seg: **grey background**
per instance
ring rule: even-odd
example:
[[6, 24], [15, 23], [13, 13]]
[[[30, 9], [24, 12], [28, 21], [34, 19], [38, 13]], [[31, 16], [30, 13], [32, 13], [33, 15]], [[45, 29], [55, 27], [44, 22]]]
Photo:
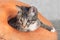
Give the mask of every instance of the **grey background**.
[[59, 36], [58, 35], [58, 40], [60, 40], [59, 38], [60, 36], [60, 10], [59, 12], [60, 8], [60, 4], [59, 6], [60, 2], [59, 4], [60, 0], [19, 0], [21, 1], [28, 4], [32, 5], [38, 8], [38, 11], [41, 12], [42, 15], [46, 18], [52, 22], [55, 27], [57, 31]]
[[39, 12], [41, 12], [41, 14], [45, 17], [50, 20], [60, 20], [60, 16], [59, 18], [60, 14], [60, 11], [59, 13], [60, 7], [59, 9], [60, 5], [59, 4], [60, 0], [19, 0], [21, 1], [34, 6], [38, 8]]

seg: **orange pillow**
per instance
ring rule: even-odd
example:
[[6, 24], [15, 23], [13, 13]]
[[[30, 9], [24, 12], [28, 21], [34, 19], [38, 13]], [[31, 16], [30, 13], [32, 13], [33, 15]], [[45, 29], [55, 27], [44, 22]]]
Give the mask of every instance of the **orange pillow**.
[[[57, 40], [57, 33], [55, 32], [50, 32], [42, 28], [37, 29], [36, 31], [30, 32], [22, 32], [18, 31], [10, 26], [8, 23], [8, 20], [16, 16], [17, 12], [16, 5], [23, 6], [27, 6], [27, 7], [31, 6], [22, 2], [14, 1], [12, 1], [8, 0], [10, 1], [6, 0], [5, 1], [3, 0], [0, 1], [1, 2], [0, 5], [0, 40], [4, 39], [5, 40]], [[52, 25], [49, 21], [40, 14], [40, 11], [38, 14], [38, 18], [44, 23], [48, 25]]]

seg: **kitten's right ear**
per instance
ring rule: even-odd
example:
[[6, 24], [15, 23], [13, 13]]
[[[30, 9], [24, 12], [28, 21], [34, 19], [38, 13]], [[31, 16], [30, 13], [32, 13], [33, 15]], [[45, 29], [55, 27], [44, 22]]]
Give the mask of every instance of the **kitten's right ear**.
[[33, 11], [33, 12], [37, 14], [38, 12], [37, 8], [35, 6], [31, 6], [31, 8]]
[[32, 6], [31, 6], [29, 10], [30, 15], [32, 15], [33, 16], [38, 14], [38, 11], [36, 7]]

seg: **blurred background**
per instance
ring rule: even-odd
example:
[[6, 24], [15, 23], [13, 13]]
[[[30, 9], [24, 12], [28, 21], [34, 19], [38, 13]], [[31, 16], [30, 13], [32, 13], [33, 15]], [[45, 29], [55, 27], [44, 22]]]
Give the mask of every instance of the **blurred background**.
[[31, 5], [32, 7], [32, 5], [38, 8], [38, 11], [41, 12], [42, 15], [50, 21], [52, 22], [55, 27], [57, 31], [59, 36], [58, 35], [58, 40], [60, 40], [59, 37], [60, 39], [60, 16], [59, 18], [60, 14], [60, 10], [59, 12], [60, 8], [60, 7], [59, 3], [60, 5], [60, 0], [20, 0], [20, 1]]

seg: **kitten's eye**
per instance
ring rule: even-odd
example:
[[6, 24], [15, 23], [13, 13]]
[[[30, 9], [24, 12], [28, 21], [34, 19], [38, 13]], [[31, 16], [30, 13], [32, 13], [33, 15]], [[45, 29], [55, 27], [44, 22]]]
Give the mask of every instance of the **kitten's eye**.
[[34, 24], [36, 22], [34, 21], [30, 21], [31, 24]]
[[18, 15], [22, 15], [22, 11], [18, 11]]
[[18, 23], [22, 24], [22, 20], [20, 19], [19, 18]]
[[29, 22], [27, 22], [27, 25], [29, 25]]

